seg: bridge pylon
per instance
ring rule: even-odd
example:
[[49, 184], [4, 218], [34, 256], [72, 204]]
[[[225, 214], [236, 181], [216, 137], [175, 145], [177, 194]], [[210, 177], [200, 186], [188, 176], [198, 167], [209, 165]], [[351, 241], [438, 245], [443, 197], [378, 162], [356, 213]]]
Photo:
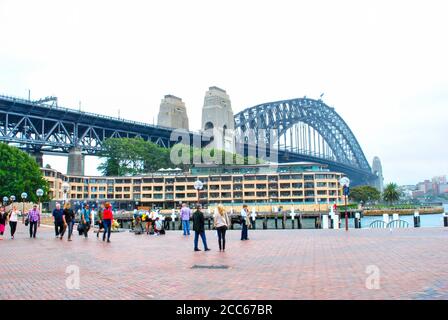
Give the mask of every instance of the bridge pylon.
[[82, 149], [79, 147], [74, 147], [69, 150], [67, 168], [67, 175], [83, 176], [84, 174], [84, 156], [82, 153]]

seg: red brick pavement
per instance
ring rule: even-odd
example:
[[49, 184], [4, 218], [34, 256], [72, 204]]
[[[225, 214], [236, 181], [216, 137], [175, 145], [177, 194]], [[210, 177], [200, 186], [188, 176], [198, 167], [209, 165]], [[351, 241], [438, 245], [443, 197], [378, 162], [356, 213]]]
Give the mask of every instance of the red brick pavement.
[[[98, 240], [92, 232], [87, 240], [75, 234], [72, 242], [56, 239], [51, 228], [39, 228], [38, 239], [29, 239], [25, 227], [20, 225], [15, 240], [6, 239], [0, 242], [0, 266], [2, 273], [0, 284], [0, 299], [448, 299], [448, 229], [438, 228], [405, 229], [399, 230], [351, 230], [347, 233], [343, 230], [249, 230], [250, 241], [239, 241], [240, 231], [228, 231], [226, 253], [219, 252], [215, 232], [206, 231], [211, 252], [193, 252], [193, 234], [188, 238], [183, 236], [180, 231], [168, 231], [164, 237], [137, 235], [127, 232], [112, 234], [112, 243], [108, 244]], [[66, 268], [71, 265], [78, 266], [80, 271], [80, 289], [70, 289], [66, 288]], [[366, 280], [369, 275], [365, 270], [370, 264], [379, 268], [380, 289], [366, 289]], [[195, 265], [226, 265], [229, 269], [191, 269]]]

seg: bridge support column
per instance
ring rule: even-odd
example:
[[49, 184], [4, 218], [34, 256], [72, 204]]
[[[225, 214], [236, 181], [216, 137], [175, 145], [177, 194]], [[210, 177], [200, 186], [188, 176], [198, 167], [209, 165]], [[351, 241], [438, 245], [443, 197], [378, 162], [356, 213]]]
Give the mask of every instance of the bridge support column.
[[40, 151], [35, 151], [30, 153], [30, 156], [35, 159], [39, 167], [42, 168], [43, 166], [43, 153]]
[[73, 147], [75, 148], [70, 149], [68, 157], [67, 174], [70, 175], [76, 175], [80, 176], [84, 175], [84, 156], [83, 156], [81, 148], [77, 147]]

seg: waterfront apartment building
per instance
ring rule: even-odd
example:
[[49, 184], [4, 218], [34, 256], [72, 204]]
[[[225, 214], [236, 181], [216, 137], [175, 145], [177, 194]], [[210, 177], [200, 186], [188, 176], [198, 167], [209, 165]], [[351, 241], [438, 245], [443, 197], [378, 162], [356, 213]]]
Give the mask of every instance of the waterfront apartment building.
[[338, 181], [344, 174], [328, 170], [326, 166], [322, 164], [303, 162], [273, 165], [268, 164], [248, 165], [227, 165], [223, 166], [209, 165], [197, 165], [188, 172], [183, 172], [179, 169], [162, 169], [154, 173], [140, 176], [111, 177], [101, 176], [79, 176], [65, 175], [53, 169], [42, 168], [44, 176], [50, 185], [50, 197], [54, 200], [64, 200], [63, 182], [67, 182], [69, 186], [65, 199], [81, 202], [97, 202], [110, 201], [117, 207], [121, 209], [132, 209], [136, 207], [156, 207], [166, 209], [177, 207], [182, 202], [193, 203], [197, 202], [198, 194], [194, 187], [195, 180], [203, 181], [203, 188], [199, 194], [200, 202], [204, 205], [221, 203], [226, 205], [251, 204], [284, 204], [315, 205], [340, 203], [344, 200]]

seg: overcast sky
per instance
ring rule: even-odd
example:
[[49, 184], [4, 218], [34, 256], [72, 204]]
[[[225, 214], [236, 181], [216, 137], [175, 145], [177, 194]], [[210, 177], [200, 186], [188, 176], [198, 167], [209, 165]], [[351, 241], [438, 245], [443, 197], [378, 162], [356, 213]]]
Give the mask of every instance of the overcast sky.
[[[375, 155], [381, 158], [386, 182], [393, 181], [402, 184], [413, 184], [425, 178], [448, 173], [448, 40], [448, 6], [446, 1], [280, 1], [186, 0], [140, 1], [10, 1], [0, 0], [0, 94], [27, 97], [29, 88], [33, 99], [55, 94], [62, 106], [77, 108], [80, 100], [82, 110], [115, 116], [121, 111], [121, 117], [151, 123], [156, 120], [160, 101], [165, 94], [175, 94], [186, 103], [191, 129], [199, 129], [204, 95], [209, 86], [216, 85], [226, 90], [230, 96], [234, 112], [264, 102], [307, 96], [315, 98], [324, 93], [324, 102], [334, 107], [351, 128], [361, 145], [370, 163]], [[44, 161], [65, 173], [67, 164], [63, 157], [45, 157]], [[87, 158], [86, 174], [95, 174], [98, 161]]]

